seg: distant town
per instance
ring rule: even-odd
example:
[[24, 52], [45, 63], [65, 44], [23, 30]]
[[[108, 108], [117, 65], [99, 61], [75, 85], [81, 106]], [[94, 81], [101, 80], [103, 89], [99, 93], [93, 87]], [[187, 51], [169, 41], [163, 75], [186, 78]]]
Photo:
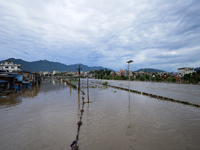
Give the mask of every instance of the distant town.
[[97, 70], [95, 69], [91, 71], [81, 71], [79, 76], [78, 71], [64, 71], [60, 72], [55, 70], [51, 72], [47, 71], [32, 72], [30, 71], [22, 71], [21, 68], [21, 64], [16, 64], [13, 62], [7, 60], [0, 64], [0, 93], [2, 93], [6, 90], [8, 89], [12, 89], [19, 92], [20, 88], [26, 87], [25, 88], [32, 86], [36, 84], [40, 84], [41, 80], [41, 78], [46, 77], [74, 77], [87, 78], [85, 77], [98, 79], [117, 80], [128, 80], [129, 74], [130, 76], [130, 80], [132, 81], [136, 80], [137, 81], [154, 81], [159, 82], [180, 83], [188, 83], [199, 84], [200, 80], [200, 67], [196, 68], [182, 67], [184, 68], [177, 68], [177, 72], [176, 73], [172, 72], [162, 72], [148, 71], [148, 69], [143, 69], [143, 71], [130, 71], [130, 75], [128, 69], [121, 70], [117, 71], [112, 71], [107, 69], [103, 69]]

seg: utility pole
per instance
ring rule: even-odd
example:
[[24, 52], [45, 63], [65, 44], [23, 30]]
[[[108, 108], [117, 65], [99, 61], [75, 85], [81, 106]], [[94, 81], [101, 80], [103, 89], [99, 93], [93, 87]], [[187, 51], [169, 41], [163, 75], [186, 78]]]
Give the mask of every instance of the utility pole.
[[78, 93], [80, 93], [80, 70], [82, 70], [82, 67], [81, 69], [79, 64], [79, 68], [77, 68], [79, 75], [78, 90]]
[[97, 69], [94, 69], [94, 80], [95, 78], [95, 70]]
[[130, 96], [130, 63], [134, 62], [132, 61], [134, 60], [131, 60], [127, 61], [128, 65], [129, 75], [129, 98]]

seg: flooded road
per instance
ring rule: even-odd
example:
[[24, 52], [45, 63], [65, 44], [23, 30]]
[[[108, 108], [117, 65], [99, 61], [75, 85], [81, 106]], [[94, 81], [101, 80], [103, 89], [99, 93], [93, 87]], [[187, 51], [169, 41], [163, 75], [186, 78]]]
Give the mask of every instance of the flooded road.
[[[84, 111], [82, 119], [83, 123], [81, 127], [78, 144], [80, 150], [102, 150], [115, 149], [119, 150], [126, 149], [134, 150], [147, 149], [153, 150], [168, 149], [178, 149], [182, 150], [191, 149], [199, 149], [200, 145], [199, 141], [200, 137], [200, 109], [195, 107], [156, 99], [134, 93], [130, 93], [130, 99], [128, 92], [111, 88], [101, 87], [99, 84], [96, 88], [90, 87], [90, 99], [91, 103], [84, 104]], [[53, 150], [66, 150], [70, 149], [70, 144], [76, 139], [77, 125], [80, 116], [81, 102], [81, 95], [75, 90], [62, 83], [50, 82], [46, 82], [39, 86], [36, 86], [31, 89], [23, 91], [17, 95], [9, 96], [5, 98], [0, 97], [0, 149], [19, 150], [34, 150], [38, 149]], [[85, 81], [82, 81], [81, 86], [86, 86]], [[82, 88], [87, 94], [87, 88]]]
[[[133, 81], [130, 81], [130, 89], [134, 90], [148, 93], [170, 98], [187, 102], [200, 105], [200, 85], [188, 84], [182, 84], [170, 83], [152, 82]], [[129, 88], [129, 81], [111, 80], [100, 80], [94, 79], [96, 80], [91, 80], [91, 81], [99, 83], [101, 83], [105, 81], [108, 81], [108, 84], [111, 85], [120, 87]]]

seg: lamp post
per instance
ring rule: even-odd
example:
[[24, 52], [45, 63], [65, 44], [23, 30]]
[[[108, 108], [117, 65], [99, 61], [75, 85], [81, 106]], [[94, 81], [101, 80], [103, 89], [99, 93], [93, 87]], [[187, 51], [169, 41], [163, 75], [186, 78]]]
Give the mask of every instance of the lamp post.
[[134, 62], [132, 61], [134, 60], [131, 60], [127, 61], [128, 65], [129, 75], [129, 98], [130, 96], [130, 63]]
[[94, 69], [94, 80], [95, 78], [95, 70], [97, 69]]

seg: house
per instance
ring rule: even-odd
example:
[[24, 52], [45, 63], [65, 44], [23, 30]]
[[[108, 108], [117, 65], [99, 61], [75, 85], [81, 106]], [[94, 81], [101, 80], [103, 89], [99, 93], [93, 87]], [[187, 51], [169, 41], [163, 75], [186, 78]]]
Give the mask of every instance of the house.
[[54, 70], [53, 73], [53, 75], [59, 73], [59, 71]]
[[123, 72], [120, 68], [119, 72], [119, 76], [122, 76], [123, 74]]
[[2, 62], [0, 65], [0, 70], [6, 71], [9, 72], [17, 72], [21, 71], [21, 67], [20, 69], [21, 65], [19, 64], [14, 64], [14, 62], [6, 60], [5, 62], [4, 60], [4, 65]]
[[123, 73], [123, 74], [126, 78], [128, 76], [128, 72], [129, 72], [126, 68]]
[[22, 75], [21, 74], [13, 73], [9, 73], [6, 75], [15, 77], [15, 82], [22, 82]]
[[8, 81], [9, 85], [8, 89], [9, 88], [12, 88], [15, 84], [15, 77], [13, 76], [4, 75], [0, 75], [0, 80], [7, 81]]
[[0, 93], [1, 93], [6, 90], [9, 89], [9, 82], [8, 81], [0, 80]]
[[189, 74], [194, 72], [194, 68], [186, 67], [182, 68], [178, 68], [178, 74], [181, 78], [182, 77], [186, 74]]

